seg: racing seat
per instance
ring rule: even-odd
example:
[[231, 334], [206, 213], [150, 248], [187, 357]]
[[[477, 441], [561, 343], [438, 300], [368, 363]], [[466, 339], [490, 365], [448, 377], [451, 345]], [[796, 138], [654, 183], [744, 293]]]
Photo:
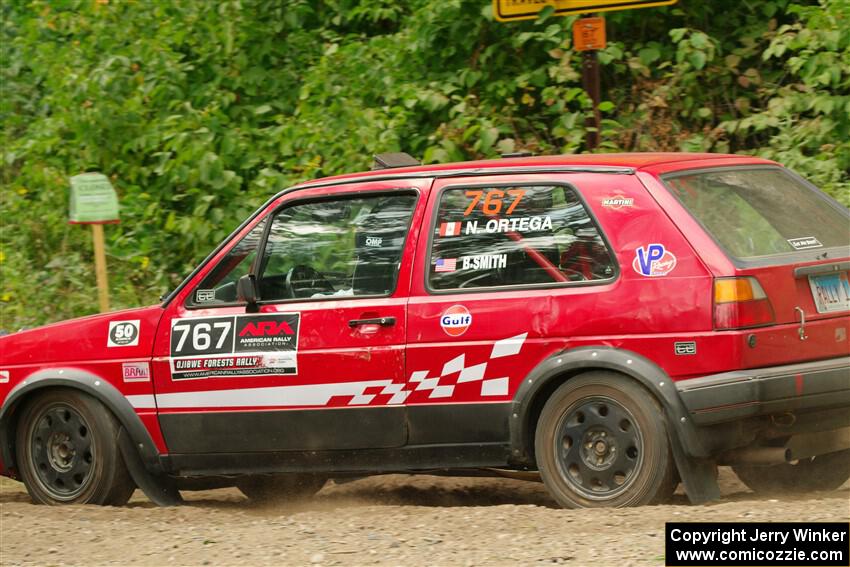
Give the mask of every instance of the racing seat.
[[356, 262], [352, 279], [353, 295], [386, 295], [394, 290], [411, 209], [410, 198], [405, 196], [391, 198], [374, 208], [367, 216], [362, 219], [355, 234]]

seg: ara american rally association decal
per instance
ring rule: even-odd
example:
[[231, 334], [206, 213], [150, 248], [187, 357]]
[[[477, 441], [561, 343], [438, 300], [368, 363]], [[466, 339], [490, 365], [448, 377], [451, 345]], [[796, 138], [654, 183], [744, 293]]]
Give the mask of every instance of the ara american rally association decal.
[[172, 321], [170, 351], [171, 374], [173, 380], [215, 377], [297, 374], [297, 354], [300, 313], [285, 314], [241, 315], [222, 317], [176, 319]]

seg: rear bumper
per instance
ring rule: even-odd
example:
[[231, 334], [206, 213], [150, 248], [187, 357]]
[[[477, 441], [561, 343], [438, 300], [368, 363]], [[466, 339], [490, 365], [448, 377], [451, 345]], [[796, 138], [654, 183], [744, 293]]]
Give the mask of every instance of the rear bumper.
[[788, 413], [803, 413], [840, 408], [850, 409], [850, 356], [806, 363], [738, 371], [685, 380], [676, 383], [678, 393], [694, 424], [698, 426], [707, 426], [761, 416]]

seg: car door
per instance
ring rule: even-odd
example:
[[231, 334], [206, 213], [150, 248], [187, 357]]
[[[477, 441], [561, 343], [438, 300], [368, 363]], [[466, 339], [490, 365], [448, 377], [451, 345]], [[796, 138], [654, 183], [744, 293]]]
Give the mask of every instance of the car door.
[[[498, 443], [506, 440], [512, 401], [529, 373], [546, 358], [571, 348], [600, 345], [623, 349], [650, 358], [672, 373], [693, 373], [710, 363], [710, 358], [677, 354], [673, 338], [702, 332], [711, 325], [704, 299], [710, 296], [711, 280], [679, 230], [659, 212], [657, 204], [634, 176], [602, 171], [564, 173], [511, 174], [437, 179], [433, 185], [419, 244], [408, 312], [408, 415], [411, 444]], [[443, 428], [425, 427], [428, 422], [450, 424]]]
[[[421, 181], [377, 182], [291, 192], [257, 218], [203, 270], [184, 294], [170, 305], [161, 326], [155, 354], [155, 386], [160, 425], [170, 452], [175, 454], [267, 452], [397, 447], [405, 444], [407, 437], [403, 390], [404, 370], [405, 312], [417, 229], [421, 215], [420, 199], [428, 182]], [[249, 271], [256, 278], [260, 301], [252, 309], [236, 297], [236, 282]]]
[[[617, 262], [574, 182], [591, 181], [589, 176], [541, 175], [499, 175], [435, 180], [420, 243], [409, 308], [407, 367], [410, 393], [408, 407], [412, 444], [504, 443], [507, 438], [510, 403], [522, 380], [541, 360], [563, 348], [570, 337], [593, 334], [600, 325], [597, 309], [601, 301], [608, 302], [618, 274]], [[425, 427], [426, 423], [447, 423], [446, 427]]]

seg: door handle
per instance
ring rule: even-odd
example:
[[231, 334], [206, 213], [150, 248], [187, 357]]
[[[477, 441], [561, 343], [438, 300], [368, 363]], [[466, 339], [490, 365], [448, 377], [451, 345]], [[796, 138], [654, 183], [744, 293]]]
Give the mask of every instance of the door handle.
[[395, 325], [396, 321], [396, 317], [379, 317], [381, 318], [355, 319], [349, 321], [349, 326], [353, 328], [354, 327], [365, 325], [378, 325], [384, 327], [391, 326]]

